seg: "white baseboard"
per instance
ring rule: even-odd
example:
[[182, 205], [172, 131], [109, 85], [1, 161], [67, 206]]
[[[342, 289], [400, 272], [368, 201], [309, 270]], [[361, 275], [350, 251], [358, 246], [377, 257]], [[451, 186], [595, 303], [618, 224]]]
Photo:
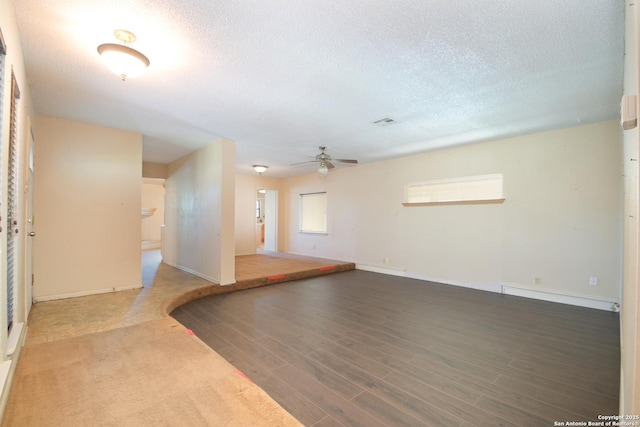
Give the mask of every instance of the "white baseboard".
[[[344, 260], [342, 260], [338, 258], [328, 258], [324, 256], [315, 255], [311, 254], [296, 252], [275, 252], [276, 256], [278, 255], [276, 254], [281, 254], [285, 256], [288, 255], [292, 255], [317, 259], [343, 263], [352, 263], [352, 261]], [[265, 254], [267, 255], [270, 253], [266, 252]]]
[[242, 256], [255, 255], [259, 252], [255, 251], [257, 252], [238, 253], [235, 253], [235, 256]]
[[219, 284], [219, 280], [214, 279], [214, 278], [201, 273], [191, 269], [165, 260], [164, 263], [180, 270], [184, 271], [188, 273], [206, 280], [213, 283], [218, 284]]
[[431, 277], [409, 273], [407, 273], [405, 277], [431, 282], [448, 285], [461, 287], [496, 293], [502, 293], [502, 283], [496, 282], [471, 282], [453, 281], [445, 279]]
[[533, 289], [513, 284], [506, 284], [499, 282], [493, 282], [481, 283], [453, 281], [439, 278], [429, 277], [408, 272], [404, 270], [398, 270], [362, 264], [356, 264], [356, 269], [378, 273], [409, 278], [443, 284], [468, 288], [497, 293], [547, 301], [609, 311], [614, 310], [616, 303], [619, 308], [619, 300], [580, 295], [570, 295], [550, 290]]
[[71, 298], [94, 295], [108, 293], [131, 290], [139, 289], [143, 287], [141, 283], [137, 285], [125, 286], [120, 287], [106, 288], [101, 289], [84, 291], [68, 293], [51, 295], [43, 296], [34, 296], [33, 301], [37, 303], [38, 302]]
[[506, 295], [510, 295], [523, 297], [553, 302], [603, 310], [608, 311], [615, 311], [615, 305], [619, 306], [619, 300], [600, 297], [580, 295], [573, 295], [561, 293], [553, 290], [536, 289], [510, 284], [505, 284], [502, 288], [502, 293]]
[[502, 293], [502, 283], [483, 283], [452, 281], [439, 278], [430, 277], [416, 274], [403, 270], [387, 268], [363, 264], [356, 264], [356, 269], [366, 271], [414, 279], [448, 285], [468, 288], [497, 293]]
[[371, 265], [361, 264], [356, 264], [356, 269], [366, 271], [384, 274], [402, 277], [406, 277], [405, 270], [394, 269], [375, 266]]
[[24, 339], [23, 334], [25, 327], [25, 322], [15, 322], [11, 329], [8, 336], [7, 340], [6, 349], [6, 355], [9, 357], [13, 355], [19, 347]]
[[160, 240], [154, 241], [156, 240], [143, 240], [141, 243], [141, 247], [143, 251], [146, 250], [156, 249], [160, 249], [161, 247], [161, 242]]
[[11, 353], [7, 352], [9, 358], [0, 364], [0, 421], [5, 411], [15, 372], [22, 349], [26, 340], [28, 328], [27, 324], [21, 323], [18, 330], [14, 327], [12, 330], [14, 338], [9, 338], [16, 341], [8, 344], [8, 346], [13, 347]]
[[16, 362], [15, 364], [10, 358], [1, 363], [0, 364], [0, 418], [3, 413], [7, 403], [11, 386], [13, 373], [15, 369]]

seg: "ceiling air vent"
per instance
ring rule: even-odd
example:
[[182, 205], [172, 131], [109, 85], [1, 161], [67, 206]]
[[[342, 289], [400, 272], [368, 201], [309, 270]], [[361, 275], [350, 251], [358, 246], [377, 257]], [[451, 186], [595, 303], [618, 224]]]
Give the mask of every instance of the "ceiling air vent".
[[380, 126], [382, 127], [391, 125], [396, 123], [398, 122], [393, 119], [389, 118], [383, 118], [373, 122], [374, 125]]

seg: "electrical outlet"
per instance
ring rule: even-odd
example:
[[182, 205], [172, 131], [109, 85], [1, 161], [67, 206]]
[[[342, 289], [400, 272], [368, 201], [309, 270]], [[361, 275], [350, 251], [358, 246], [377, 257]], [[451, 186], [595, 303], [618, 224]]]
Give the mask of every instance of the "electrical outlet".
[[535, 277], [534, 279], [534, 283], [535, 285], [539, 285], [542, 284], [542, 278], [540, 277]]
[[386, 258], [383, 258], [383, 264], [388, 265], [390, 263], [390, 259], [388, 257], [384, 257]]
[[597, 286], [598, 284], [598, 277], [594, 276], [591, 276], [589, 280], [589, 285], [592, 286]]

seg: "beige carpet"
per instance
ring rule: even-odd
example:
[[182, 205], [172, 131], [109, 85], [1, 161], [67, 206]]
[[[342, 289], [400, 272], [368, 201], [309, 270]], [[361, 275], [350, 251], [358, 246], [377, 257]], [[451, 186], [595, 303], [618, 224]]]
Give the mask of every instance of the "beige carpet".
[[[301, 425], [258, 387], [245, 378], [233, 367], [172, 318], [163, 318], [131, 326], [55, 341], [25, 346], [22, 350], [2, 426], [251, 426], [297, 426]], [[126, 356], [127, 363], [122, 363], [122, 356]]]

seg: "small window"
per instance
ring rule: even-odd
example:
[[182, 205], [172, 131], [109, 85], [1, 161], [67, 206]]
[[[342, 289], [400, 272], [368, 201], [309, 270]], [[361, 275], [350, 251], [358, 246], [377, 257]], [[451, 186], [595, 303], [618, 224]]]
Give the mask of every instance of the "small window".
[[503, 201], [503, 178], [502, 174], [485, 175], [465, 177], [430, 181], [419, 183], [407, 184], [405, 192], [405, 205], [412, 205], [446, 203], [467, 203], [480, 202]]
[[325, 191], [321, 193], [316, 193], [300, 194], [300, 232], [309, 233], [318, 233], [327, 234], [327, 195]]

